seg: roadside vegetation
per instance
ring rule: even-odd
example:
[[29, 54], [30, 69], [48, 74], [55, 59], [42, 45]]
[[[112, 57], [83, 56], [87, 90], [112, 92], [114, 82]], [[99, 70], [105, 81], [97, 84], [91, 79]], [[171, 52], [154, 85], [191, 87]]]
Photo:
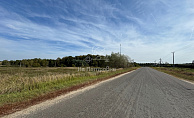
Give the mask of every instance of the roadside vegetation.
[[90, 54], [86, 55], [82, 55], [73, 57], [71, 56], [67, 56], [62, 58], [58, 57], [56, 60], [52, 59], [42, 59], [38, 58], [30, 59], [17, 60], [13, 60], [7, 61], [9, 60], [4, 60], [1, 62], [0, 63], [1, 66], [8, 67], [84, 67], [82, 66], [86, 67], [90, 66], [91, 67], [104, 67], [108, 66], [114, 68], [125, 68], [134, 65], [134, 62], [131, 62], [131, 58], [125, 55], [121, 55], [118, 53], [113, 53], [112, 51], [111, 55], [105, 55], [107, 56], [99, 55], [92, 55]]
[[185, 68], [171, 67], [154, 67], [154, 69], [161, 71], [174, 76], [182, 79], [188, 80], [192, 82], [194, 82], [194, 69], [192, 68]]
[[[84, 55], [72, 57], [73, 56], [68, 56], [61, 58], [57, 58], [56, 60], [50, 59], [43, 59], [37, 58], [33, 59], [13, 60], [5, 60], [0, 63], [0, 113], [4, 112], [1, 108], [7, 105], [12, 105], [17, 103], [20, 104], [21, 102], [33, 100], [39, 98], [41, 102], [41, 96], [46, 96], [61, 90], [69, 90], [70, 88], [85, 85], [91, 84], [97, 81], [100, 81], [119, 74], [136, 69], [138, 65], [133, 62], [131, 62], [129, 57], [125, 55], [121, 55], [118, 53], [111, 53], [111, 55], [105, 55], [107, 56], [99, 55]], [[94, 68], [106, 68], [107, 66], [110, 68], [117, 68], [116, 71], [103, 71], [105, 70], [99, 71], [80, 71], [79, 72], [80, 68], [85, 68], [89, 67]]]
[[136, 69], [138, 68], [134, 67], [121, 69], [117, 69], [117, 71], [95, 71], [91, 72], [85, 71], [78, 71], [78, 67], [51, 67], [53, 68], [47, 67], [32, 68], [18, 67], [0, 67], [0, 84], [1, 82], [0, 91], [0, 107], [6, 104], [17, 103], [23, 101], [27, 101], [34, 98], [59, 90], [63, 89], [67, 89], [73, 86], [90, 82], [113, 76], [118, 74]]

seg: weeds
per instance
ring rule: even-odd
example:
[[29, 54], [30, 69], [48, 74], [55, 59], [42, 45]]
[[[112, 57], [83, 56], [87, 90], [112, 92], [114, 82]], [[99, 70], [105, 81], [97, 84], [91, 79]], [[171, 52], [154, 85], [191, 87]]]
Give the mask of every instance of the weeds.
[[194, 81], [194, 69], [188, 68], [178, 68], [174, 67], [176, 68], [170, 67], [155, 67], [154, 69], [167, 73], [175, 76], [179, 78], [185, 79], [190, 81]]
[[28, 100], [47, 93], [55, 91], [60, 89], [64, 89], [72, 86], [81, 84], [87, 82], [88, 82], [105, 77], [106, 77], [127, 71], [137, 69], [135, 68], [123, 69], [112, 72], [79, 72], [78, 73], [77, 68], [17, 68], [11, 67], [13, 68], [7, 67], [9, 68], [2, 67], [0, 70], [0, 106], [5, 105], [3, 104], [8, 104], [25, 100]]

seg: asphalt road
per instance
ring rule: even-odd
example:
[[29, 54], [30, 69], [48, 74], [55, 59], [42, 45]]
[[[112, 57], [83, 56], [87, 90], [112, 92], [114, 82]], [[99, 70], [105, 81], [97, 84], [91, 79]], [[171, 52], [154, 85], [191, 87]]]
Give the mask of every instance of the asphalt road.
[[21, 114], [16, 117], [40, 118], [44, 117], [47, 118], [51, 117], [62, 118], [60, 117], [67, 118], [108, 118], [112, 117], [117, 118], [173, 118], [171, 117], [180, 118], [194, 118], [194, 85], [183, 81], [163, 73], [150, 68], [140, 68], [140, 69], [108, 82], [106, 82], [96, 87], [75, 96], [71, 98], [62, 100], [57, 103], [52, 105], [45, 109], [40, 109], [30, 113], [31, 114]]

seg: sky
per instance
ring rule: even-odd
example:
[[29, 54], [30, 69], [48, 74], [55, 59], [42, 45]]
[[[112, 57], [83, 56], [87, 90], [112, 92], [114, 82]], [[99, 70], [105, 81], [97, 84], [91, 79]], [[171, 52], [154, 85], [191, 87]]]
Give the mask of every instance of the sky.
[[175, 63], [191, 63], [194, 58], [194, 4], [193, 0], [123, 0], [0, 0], [0, 60], [6, 60], [29, 59], [35, 58], [50, 59], [56, 59], [57, 57], [74, 56], [92, 54], [106, 55], [115, 52], [120, 52], [120, 43], [121, 45], [121, 53], [127, 55], [136, 62], [141, 63], [159, 62], [160, 57], [165, 64], [165, 62], [172, 63], [172, 52], [175, 52]]

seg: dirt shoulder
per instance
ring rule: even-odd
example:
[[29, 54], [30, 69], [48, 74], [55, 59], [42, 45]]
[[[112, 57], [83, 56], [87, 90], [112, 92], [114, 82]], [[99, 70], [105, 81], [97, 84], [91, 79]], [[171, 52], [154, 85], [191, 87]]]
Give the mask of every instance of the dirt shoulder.
[[194, 69], [180, 68], [174, 68], [170, 67], [172, 68], [168, 67], [170, 68], [166, 67], [156, 67], [152, 68], [162, 72], [169, 74], [178, 78], [182, 80], [184, 80], [188, 81], [192, 83], [194, 83]]
[[[47, 100], [55, 98], [58, 96], [66, 94], [72, 91], [74, 91], [84, 87], [92, 85], [104, 80], [106, 80], [119, 75], [132, 71], [133, 70], [130, 70], [125, 72], [124, 72], [110, 76], [102, 78], [88, 82], [73, 86], [69, 87], [70, 88], [63, 89], [48, 93], [49, 94], [42, 95], [40, 96], [27, 101], [20, 102], [11, 104], [7, 104], [0, 107], [0, 116], [2, 116], [13, 113], [17, 111], [19, 111], [29, 107], [33, 105], [38, 104]], [[136, 69], [132, 69], [134, 70]]]

